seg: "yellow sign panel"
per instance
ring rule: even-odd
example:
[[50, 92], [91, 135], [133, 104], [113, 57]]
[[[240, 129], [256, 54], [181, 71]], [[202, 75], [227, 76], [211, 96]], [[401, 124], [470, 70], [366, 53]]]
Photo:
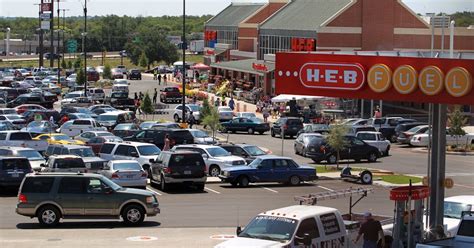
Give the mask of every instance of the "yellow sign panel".
[[396, 90], [397, 91], [401, 94], [409, 94], [416, 90], [417, 84], [417, 79], [418, 79], [416, 70], [411, 66], [409, 65], [401, 65], [403, 66], [398, 67], [393, 74], [393, 85]]
[[368, 84], [371, 89], [375, 92], [380, 93], [387, 91], [390, 88], [391, 84], [392, 73], [391, 69], [387, 66], [383, 64], [375, 64], [369, 71], [367, 77]]
[[455, 97], [461, 97], [466, 95], [471, 91], [472, 87], [472, 77], [470, 73], [464, 68], [460, 67], [455, 67], [448, 72], [445, 79], [445, 85], [447, 92], [451, 95]]
[[418, 80], [419, 87], [422, 92], [427, 95], [435, 95], [439, 93], [443, 89], [444, 81], [443, 83], [444, 75], [443, 73], [438, 67], [434, 66], [430, 66], [426, 67], [420, 72]]

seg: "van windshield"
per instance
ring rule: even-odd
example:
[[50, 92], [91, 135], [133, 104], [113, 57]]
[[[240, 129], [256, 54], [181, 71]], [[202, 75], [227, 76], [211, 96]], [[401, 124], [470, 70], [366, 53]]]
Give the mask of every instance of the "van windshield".
[[260, 239], [278, 241], [286, 241], [291, 239], [296, 228], [298, 222], [293, 219], [283, 217], [269, 216], [265, 216], [256, 216], [245, 228], [238, 236], [241, 237], [253, 238]]
[[458, 202], [453, 202], [445, 201], [444, 204], [444, 217], [447, 218], [461, 219], [462, 212], [465, 211], [471, 211], [472, 205]]

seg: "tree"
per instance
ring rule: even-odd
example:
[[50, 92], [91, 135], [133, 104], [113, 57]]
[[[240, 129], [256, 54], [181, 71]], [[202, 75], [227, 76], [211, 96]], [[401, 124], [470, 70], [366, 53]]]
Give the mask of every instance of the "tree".
[[206, 97], [203, 101], [202, 106], [200, 110], [200, 117], [203, 118], [210, 114], [211, 109], [210, 108], [209, 102], [207, 98]]
[[339, 169], [340, 151], [341, 151], [348, 145], [346, 140], [344, 136], [347, 134], [347, 127], [343, 125], [335, 125], [333, 126], [332, 126], [326, 138], [327, 138], [327, 142], [330, 147], [335, 151], [336, 151], [336, 159], [337, 169]]
[[108, 64], [107, 63], [104, 67], [103, 74], [103, 78], [106, 79], [110, 79], [112, 78], [112, 74], [110, 65]]
[[449, 114], [448, 120], [450, 125], [450, 127], [448, 130], [448, 134], [452, 136], [456, 137], [456, 146], [459, 146], [458, 141], [459, 137], [460, 137], [466, 134], [466, 133], [463, 128], [466, 124], [467, 120], [466, 116], [463, 115], [461, 111], [460, 106], [455, 106], [453, 111]]
[[148, 60], [144, 52], [142, 52], [139, 59], [139, 64], [140, 66], [145, 68], [146, 67], [148, 66]]
[[209, 114], [205, 116], [202, 122], [203, 125], [210, 128], [212, 131], [212, 135], [214, 141], [215, 139], [215, 134], [217, 130], [221, 128], [220, 120], [218, 111], [216, 107], [211, 106], [209, 110], [210, 110]]
[[67, 68], [67, 65], [64, 59], [62, 59], [61, 66], [64, 70], [65, 69]]
[[68, 60], [67, 64], [67, 68], [70, 69], [73, 67], [73, 63], [72, 60]]
[[74, 64], [74, 68], [77, 69], [81, 68], [82, 62], [81, 58], [79, 57], [75, 59]]
[[81, 68], [79, 68], [77, 72], [76, 84], [77, 83], [79, 85], [83, 85], [86, 81], [86, 77], [83, 69]]
[[154, 112], [154, 108], [152, 104], [151, 100], [149, 96], [148, 91], [145, 94], [144, 98], [141, 104], [140, 109], [141, 109], [143, 113], [148, 114], [153, 114]]

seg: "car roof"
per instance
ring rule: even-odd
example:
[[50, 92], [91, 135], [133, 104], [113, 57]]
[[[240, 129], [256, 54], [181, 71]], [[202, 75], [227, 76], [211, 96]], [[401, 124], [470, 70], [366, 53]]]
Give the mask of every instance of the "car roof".
[[0, 149], [14, 150], [19, 151], [25, 150], [29, 150], [32, 151], [30, 150], [36, 151], [35, 149], [26, 147], [22, 147], [6, 146], [0, 146]]
[[105, 144], [116, 144], [120, 145], [120, 144], [124, 145], [139, 146], [150, 145], [154, 145], [154, 144], [142, 142], [125, 141], [116, 141], [114, 142], [105, 142]]
[[197, 144], [189, 144], [191, 145], [187, 144], [189, 145], [177, 145], [176, 147], [194, 148], [204, 148], [202, 149], [213, 148], [218, 147], [220, 146], [213, 145]]
[[71, 149], [84, 148], [90, 148], [89, 146], [79, 145], [74, 145], [58, 144], [50, 144], [52, 145], [48, 145], [48, 147], [53, 146], [62, 147]]
[[121, 163], [135, 163], [139, 164], [139, 162], [135, 160], [110, 160], [109, 162], [116, 164]]
[[79, 156], [70, 154], [71, 155], [52, 155], [48, 157], [51, 158], [57, 158], [61, 159], [66, 158], [78, 158], [83, 159]]
[[52, 177], [50, 176], [57, 177], [75, 177], [79, 176], [83, 177], [87, 177], [102, 178], [103, 176], [99, 174], [91, 173], [81, 173], [61, 172], [36, 172], [34, 173], [30, 173], [25, 176], [28, 177], [40, 177], [45, 176]]
[[182, 150], [176, 150], [174, 151], [162, 151], [162, 153], [177, 154], [201, 154], [197, 152], [196, 151]]
[[279, 156], [275, 155], [264, 155], [257, 157], [260, 159], [286, 159], [293, 160], [292, 158], [288, 157]]
[[361, 133], [376, 134], [381, 134], [381, 132], [375, 131], [361, 131], [357, 132], [357, 134]]
[[458, 196], [453, 196], [445, 198], [444, 202], [445, 201], [457, 202], [462, 203], [474, 205], [474, 195], [460, 195]]
[[290, 206], [282, 208], [266, 211], [259, 214], [259, 215], [272, 216], [284, 217], [289, 218], [296, 219], [300, 220], [315, 216], [316, 215], [320, 215], [337, 212], [338, 210], [334, 208], [320, 206], [306, 205], [293, 205], [295, 206]]

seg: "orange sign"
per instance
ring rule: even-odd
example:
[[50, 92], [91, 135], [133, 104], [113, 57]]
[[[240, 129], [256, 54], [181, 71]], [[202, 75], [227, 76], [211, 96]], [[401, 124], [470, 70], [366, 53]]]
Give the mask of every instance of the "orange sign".
[[354, 63], [307, 63], [302, 66], [299, 73], [301, 83], [305, 86], [309, 88], [331, 89], [350, 90], [358, 90], [365, 83], [365, 77], [364, 68], [360, 64]]
[[311, 38], [292, 38], [291, 41], [291, 50], [294, 51], [316, 51], [316, 40]]
[[268, 71], [268, 67], [264, 64], [256, 63], [252, 63], [252, 68], [257, 71], [267, 72]]

